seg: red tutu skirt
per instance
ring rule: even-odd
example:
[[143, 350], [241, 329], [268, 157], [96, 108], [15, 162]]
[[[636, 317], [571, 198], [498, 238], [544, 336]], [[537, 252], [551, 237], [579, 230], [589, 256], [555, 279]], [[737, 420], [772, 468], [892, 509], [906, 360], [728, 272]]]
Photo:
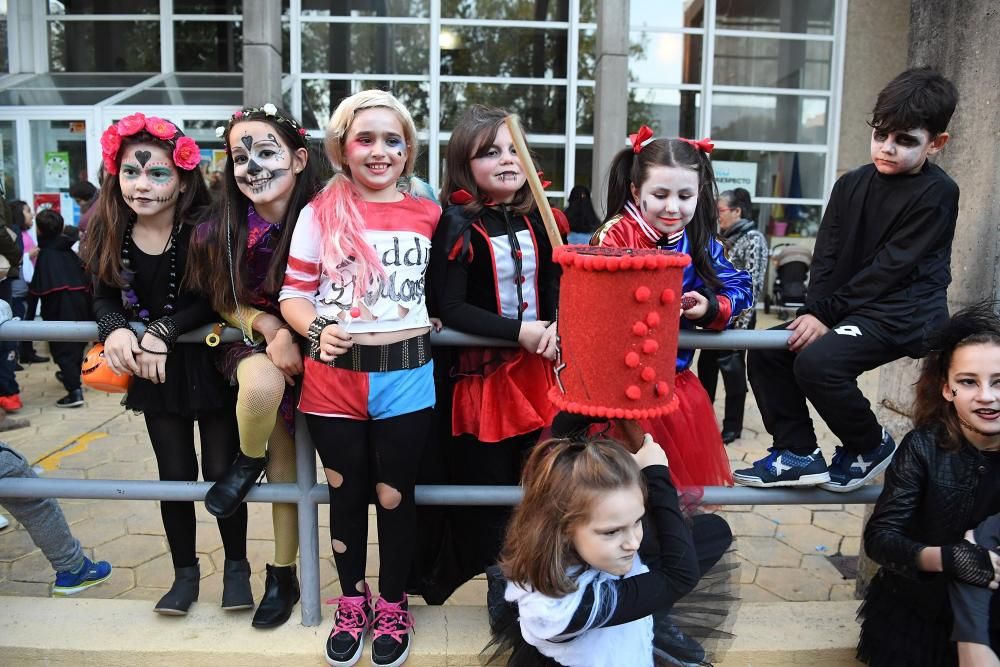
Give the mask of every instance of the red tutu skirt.
[[453, 392], [452, 409], [452, 435], [470, 434], [482, 442], [497, 442], [544, 428], [550, 424], [558, 410], [548, 398], [548, 391], [554, 384], [554, 375], [552, 362], [520, 348], [466, 348], [459, 353], [457, 366], [453, 371], [456, 381]]
[[643, 427], [666, 452], [672, 479], [678, 489], [709, 486], [733, 486], [733, 479], [728, 456], [720, 434], [714, 409], [704, 388], [696, 376], [689, 369], [676, 374], [675, 391], [679, 403], [677, 409], [664, 416], [640, 421]]

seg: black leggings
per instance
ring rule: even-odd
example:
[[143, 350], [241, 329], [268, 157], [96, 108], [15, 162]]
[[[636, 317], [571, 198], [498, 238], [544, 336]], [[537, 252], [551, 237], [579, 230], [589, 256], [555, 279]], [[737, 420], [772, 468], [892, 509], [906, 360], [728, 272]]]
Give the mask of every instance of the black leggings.
[[386, 601], [397, 602], [402, 600], [413, 556], [416, 532], [416, 510], [413, 493], [420, 460], [433, 421], [433, 408], [380, 420], [357, 420], [306, 415], [309, 430], [324, 467], [338, 476], [339, 485], [330, 484], [330, 521], [334, 555], [343, 595], [358, 596], [356, 583], [364, 581], [368, 531], [368, 506], [374, 489], [380, 482], [398, 492], [399, 504], [386, 508], [376, 501], [380, 561], [379, 574], [379, 592]]
[[[144, 414], [146, 425], [156, 458], [161, 481], [198, 481], [198, 463], [194, 443], [194, 419], [174, 414]], [[239, 450], [239, 439], [235, 414], [232, 410], [222, 410], [202, 414], [197, 420], [201, 441], [201, 468], [205, 481], [216, 481], [230, 468]], [[196, 523], [194, 503], [181, 501], [160, 502], [161, 515], [174, 566], [187, 567], [196, 564]], [[226, 558], [230, 560], [242, 560], [246, 558], [247, 511], [245, 503], [231, 517], [217, 520]]]

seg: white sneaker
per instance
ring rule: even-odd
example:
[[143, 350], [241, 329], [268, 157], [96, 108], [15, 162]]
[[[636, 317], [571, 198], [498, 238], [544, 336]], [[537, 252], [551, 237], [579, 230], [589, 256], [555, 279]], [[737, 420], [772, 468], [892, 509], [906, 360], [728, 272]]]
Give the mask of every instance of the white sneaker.
[[0, 516], [0, 530], [2, 530], [8, 527], [9, 525], [9, 521], [5, 516], [1, 515]]

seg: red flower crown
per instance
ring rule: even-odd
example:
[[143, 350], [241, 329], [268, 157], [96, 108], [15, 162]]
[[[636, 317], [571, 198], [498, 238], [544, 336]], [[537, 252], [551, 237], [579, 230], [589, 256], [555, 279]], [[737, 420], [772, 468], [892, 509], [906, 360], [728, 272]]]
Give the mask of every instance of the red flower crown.
[[165, 142], [173, 147], [172, 158], [175, 165], [180, 169], [190, 171], [198, 167], [201, 160], [200, 149], [195, 140], [182, 134], [173, 123], [158, 117], [147, 117], [140, 112], [123, 118], [117, 123], [113, 123], [105, 130], [100, 139], [104, 166], [108, 174], [115, 175], [119, 172], [118, 155], [123, 138], [145, 131], [154, 137]]

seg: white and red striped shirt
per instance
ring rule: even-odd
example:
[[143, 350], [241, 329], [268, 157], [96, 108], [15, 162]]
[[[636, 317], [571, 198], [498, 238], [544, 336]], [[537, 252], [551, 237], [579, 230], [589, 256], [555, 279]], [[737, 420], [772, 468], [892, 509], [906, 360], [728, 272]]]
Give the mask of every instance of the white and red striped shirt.
[[[431, 241], [440, 217], [440, 208], [432, 201], [407, 194], [398, 202], [358, 202], [365, 220], [365, 237], [380, 260], [386, 277], [369, 286], [359, 303], [354, 303], [354, 263], [345, 264], [338, 275], [330, 276], [322, 270], [320, 258], [320, 230], [314, 218], [313, 204], [308, 205], [301, 211], [292, 238], [285, 278], [278, 301], [294, 298], [306, 298], [314, 304], [318, 315], [337, 319], [349, 333], [386, 332], [429, 326], [425, 295], [425, 276], [430, 257]], [[352, 317], [350, 313], [354, 305], [360, 306], [360, 316]]]

